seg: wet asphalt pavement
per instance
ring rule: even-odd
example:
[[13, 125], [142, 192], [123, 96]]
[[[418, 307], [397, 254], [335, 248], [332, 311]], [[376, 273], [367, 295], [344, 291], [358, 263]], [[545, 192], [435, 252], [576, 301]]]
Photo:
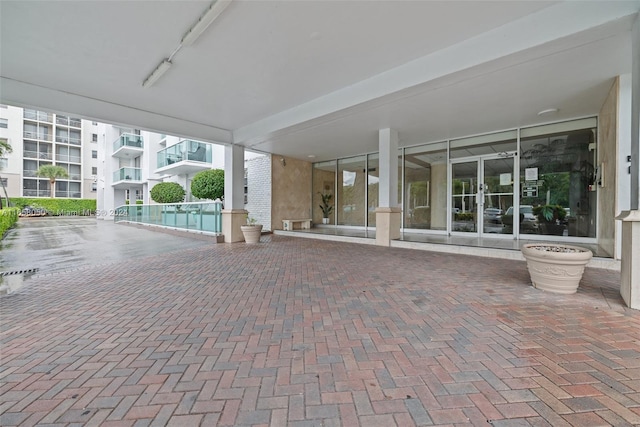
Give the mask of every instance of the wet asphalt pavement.
[[19, 271], [37, 269], [37, 274], [45, 274], [113, 262], [120, 260], [147, 256], [214, 244], [209, 240], [200, 240], [186, 236], [178, 236], [136, 227], [116, 224], [111, 221], [98, 220], [94, 217], [48, 217], [44, 218], [20, 218], [16, 226], [10, 230], [0, 244], [0, 272], [5, 275]]

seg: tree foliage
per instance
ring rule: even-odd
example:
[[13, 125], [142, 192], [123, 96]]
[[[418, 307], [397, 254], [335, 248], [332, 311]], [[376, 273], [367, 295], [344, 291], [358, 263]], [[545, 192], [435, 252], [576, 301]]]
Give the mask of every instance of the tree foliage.
[[12, 148], [8, 141], [5, 139], [0, 139], [0, 157], [4, 156], [4, 155], [12, 152]]
[[183, 187], [179, 184], [174, 182], [165, 182], [156, 184], [151, 190], [150, 193], [152, 200], [158, 203], [178, 203], [183, 201], [185, 196], [185, 191]]
[[37, 170], [36, 175], [40, 177], [48, 178], [52, 185], [55, 184], [56, 179], [61, 178], [68, 178], [69, 176], [67, 170], [60, 166], [50, 165], [43, 165]]
[[191, 182], [191, 193], [196, 197], [200, 199], [208, 199], [213, 200], [218, 199], [222, 199], [224, 195], [224, 170], [220, 169], [212, 169], [199, 172], [194, 177]]

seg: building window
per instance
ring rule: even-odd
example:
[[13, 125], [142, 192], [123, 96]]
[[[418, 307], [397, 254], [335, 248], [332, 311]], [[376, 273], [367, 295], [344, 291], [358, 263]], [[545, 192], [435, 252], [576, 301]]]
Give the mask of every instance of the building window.
[[93, 126], [97, 126], [99, 124], [97, 122], [93, 121], [92, 124]]
[[0, 118], [0, 128], [8, 128], [8, 120], [3, 118]]
[[5, 188], [6, 188], [8, 184], [8, 179], [6, 178], [0, 178], [0, 183], [4, 189]]
[[97, 175], [97, 167], [92, 167], [91, 172], [92, 170], [91, 174], [93, 175]]
[[93, 158], [97, 159], [98, 158], [98, 154], [97, 150], [92, 150], [92, 158]]
[[92, 142], [97, 142], [98, 140], [98, 135], [94, 133], [92, 135]]
[[5, 169], [8, 165], [8, 159], [6, 158], [0, 158], [0, 170]]

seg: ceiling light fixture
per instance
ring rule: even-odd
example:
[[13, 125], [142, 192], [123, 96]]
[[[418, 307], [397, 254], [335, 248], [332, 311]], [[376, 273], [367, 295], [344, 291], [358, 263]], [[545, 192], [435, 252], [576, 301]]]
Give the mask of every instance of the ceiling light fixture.
[[182, 46], [189, 46], [195, 42], [198, 38], [208, 27], [226, 8], [230, 4], [231, 0], [218, 0], [213, 2], [207, 10], [199, 19], [192, 28], [188, 30], [183, 37], [181, 43]]
[[559, 110], [556, 108], [550, 108], [541, 111], [537, 113], [539, 116], [550, 114], [554, 114], [558, 112]]
[[157, 80], [161, 78], [164, 73], [172, 66], [172, 62], [165, 58], [147, 78], [143, 81], [142, 86], [146, 88], [152, 86]]

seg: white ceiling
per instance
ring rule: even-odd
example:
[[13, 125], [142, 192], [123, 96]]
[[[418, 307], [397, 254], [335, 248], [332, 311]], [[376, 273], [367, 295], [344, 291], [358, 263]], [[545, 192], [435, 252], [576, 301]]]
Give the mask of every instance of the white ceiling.
[[[364, 1], [234, 1], [192, 46], [180, 48], [172, 59], [173, 65], [152, 87], [142, 88], [142, 83], [161, 61], [177, 49], [181, 39], [211, 3], [206, 1], [0, 1], [0, 102], [48, 109], [94, 119], [210, 141], [238, 143], [250, 148], [306, 159], [312, 154], [318, 160], [377, 151], [377, 129], [388, 127], [398, 129], [402, 146], [565, 118], [597, 114], [616, 75], [631, 72], [630, 28], [640, 9], [639, 1], [550, 2]], [[556, 116], [539, 118], [537, 112], [554, 106], [560, 110]]]

